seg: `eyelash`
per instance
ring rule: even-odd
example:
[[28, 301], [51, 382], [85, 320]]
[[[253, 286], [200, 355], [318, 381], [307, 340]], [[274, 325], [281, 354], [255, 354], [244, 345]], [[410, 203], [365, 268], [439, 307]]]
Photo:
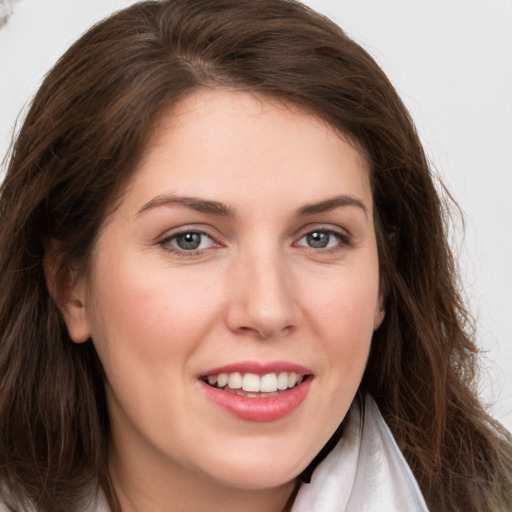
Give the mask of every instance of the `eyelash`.
[[[180, 257], [196, 257], [201, 256], [207, 251], [213, 247], [222, 247], [222, 244], [218, 243], [210, 234], [202, 230], [186, 229], [173, 234], [167, 237], [159, 243], [165, 250]], [[307, 250], [317, 253], [332, 253], [342, 249], [352, 247], [352, 237], [348, 233], [329, 228], [321, 228], [311, 229], [303, 233], [293, 245], [303, 247]], [[210, 239], [212, 243], [210, 247], [199, 249], [192, 249], [188, 250], [177, 247], [171, 244], [174, 240], [187, 235], [199, 235], [201, 238], [206, 237]], [[325, 234], [331, 237], [335, 237], [338, 241], [335, 246], [329, 247], [312, 247], [305, 245], [300, 245], [299, 242], [303, 239], [316, 233], [317, 234]]]

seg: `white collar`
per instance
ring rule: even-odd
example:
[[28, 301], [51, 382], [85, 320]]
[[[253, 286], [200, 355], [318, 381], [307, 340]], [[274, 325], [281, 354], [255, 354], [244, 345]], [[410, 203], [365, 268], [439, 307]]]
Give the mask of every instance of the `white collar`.
[[359, 406], [354, 404], [344, 430], [342, 438], [336, 446], [314, 471], [310, 484], [302, 484], [292, 508], [293, 512], [429, 512], [413, 474], [382, 417], [374, 400], [368, 394], [365, 398], [365, 412], [362, 426]]

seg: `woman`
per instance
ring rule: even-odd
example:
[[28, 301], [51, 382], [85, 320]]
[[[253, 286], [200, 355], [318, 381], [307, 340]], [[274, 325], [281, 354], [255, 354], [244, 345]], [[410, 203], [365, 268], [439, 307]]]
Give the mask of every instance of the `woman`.
[[467, 316], [458, 294], [443, 222], [445, 213], [412, 122], [392, 86], [373, 60], [329, 21], [297, 3], [284, 0], [177, 0], [136, 4], [92, 28], [68, 50], [42, 84], [16, 141], [1, 194], [1, 428], [1, 497], [12, 510], [174, 510], [337, 510], [506, 510], [511, 507], [512, 449], [509, 435], [482, 408], [473, 390], [476, 353]]

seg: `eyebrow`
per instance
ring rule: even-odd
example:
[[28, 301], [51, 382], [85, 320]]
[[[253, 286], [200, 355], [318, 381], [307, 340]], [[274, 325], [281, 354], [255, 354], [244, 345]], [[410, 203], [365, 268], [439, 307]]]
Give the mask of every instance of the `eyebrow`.
[[[168, 206], [177, 205], [203, 213], [219, 216], [231, 218], [235, 217], [235, 210], [227, 205], [221, 202], [193, 197], [169, 195], [160, 195], [148, 201], [137, 213], [136, 217], [147, 211], [163, 206]], [[296, 216], [307, 216], [330, 211], [340, 207], [352, 206], [361, 209], [367, 218], [369, 212], [363, 202], [354, 196], [343, 194], [315, 203], [310, 203], [303, 206], [296, 211]]]
[[137, 212], [136, 217], [147, 211], [158, 207], [165, 206], [179, 205], [198, 212], [226, 217], [235, 217], [235, 212], [233, 209], [221, 202], [197, 198], [195, 197], [188, 197], [169, 195], [161, 195], [154, 198], [148, 202]]
[[306, 216], [331, 211], [339, 207], [353, 206], [361, 209], [367, 218], [368, 216], [368, 210], [364, 203], [359, 199], [351, 195], [343, 194], [315, 203], [307, 204], [297, 210], [297, 216]]

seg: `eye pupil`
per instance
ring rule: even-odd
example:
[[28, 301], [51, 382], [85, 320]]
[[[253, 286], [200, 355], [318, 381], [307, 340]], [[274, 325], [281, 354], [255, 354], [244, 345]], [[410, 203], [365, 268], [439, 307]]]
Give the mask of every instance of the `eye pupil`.
[[329, 241], [329, 234], [324, 232], [312, 232], [307, 235], [307, 242], [310, 247], [317, 248], [324, 248], [328, 245]]
[[176, 243], [180, 249], [187, 250], [192, 250], [196, 249], [200, 246], [201, 242], [201, 234], [199, 233], [191, 232], [176, 236]]

